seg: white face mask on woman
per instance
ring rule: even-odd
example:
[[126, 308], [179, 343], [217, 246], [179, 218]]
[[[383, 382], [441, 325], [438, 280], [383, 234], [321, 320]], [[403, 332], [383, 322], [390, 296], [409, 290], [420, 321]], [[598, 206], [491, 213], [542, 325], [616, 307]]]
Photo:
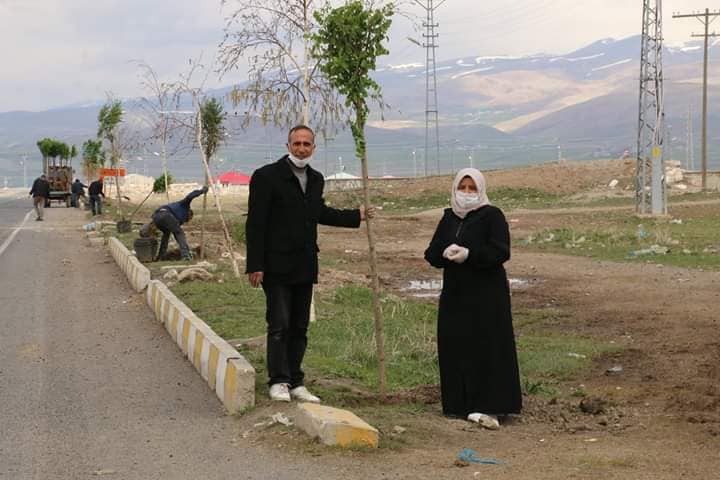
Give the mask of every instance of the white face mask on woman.
[[307, 157], [303, 159], [301, 159], [295, 156], [291, 153], [289, 153], [288, 156], [292, 163], [298, 168], [304, 168], [309, 164], [312, 159], [312, 156]]
[[481, 206], [481, 202], [480, 197], [478, 193], [468, 193], [457, 191], [456, 194], [456, 199], [458, 204], [461, 208], [468, 209], [472, 209], [477, 208]]

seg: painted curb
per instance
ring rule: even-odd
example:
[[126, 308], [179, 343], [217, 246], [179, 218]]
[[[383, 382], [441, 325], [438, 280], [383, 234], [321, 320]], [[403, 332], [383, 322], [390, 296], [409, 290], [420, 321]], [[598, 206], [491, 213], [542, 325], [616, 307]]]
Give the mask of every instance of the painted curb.
[[230, 414], [239, 413], [255, 405], [255, 370], [245, 358], [201, 320], [160, 281], [154, 280], [149, 282], [146, 293], [147, 302], [159, 322], [160, 321], [188, 359], [215, 392]]
[[318, 404], [306, 403], [299, 403], [298, 408], [298, 414], [295, 419], [296, 426], [312, 437], [318, 438], [324, 445], [346, 447], [362, 446], [377, 448], [379, 443], [379, 431], [349, 411]]
[[117, 264], [127, 277], [130, 284], [137, 293], [142, 292], [148, 285], [151, 279], [151, 275], [149, 269], [144, 266], [117, 238], [111, 237], [108, 242], [108, 246], [111, 253]]

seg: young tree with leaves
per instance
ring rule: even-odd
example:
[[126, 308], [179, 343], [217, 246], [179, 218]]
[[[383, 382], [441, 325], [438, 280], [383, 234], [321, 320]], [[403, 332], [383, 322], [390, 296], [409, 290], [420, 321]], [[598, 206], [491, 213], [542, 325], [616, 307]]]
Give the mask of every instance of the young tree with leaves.
[[[200, 108], [201, 112], [202, 128], [201, 148], [204, 148], [204, 155], [209, 165], [219, 147], [224, 141], [226, 133], [224, 123], [227, 114], [224, 110], [222, 104], [216, 98], [212, 98], [201, 103]], [[201, 224], [200, 251], [201, 258], [205, 259], [205, 219], [207, 211], [207, 194], [203, 194], [203, 200]], [[205, 174], [205, 185], [209, 187], [212, 180], [209, 176], [209, 172]]]
[[98, 169], [103, 167], [105, 163], [105, 154], [102, 147], [102, 141], [90, 139], [83, 143], [82, 148], [82, 165], [83, 175], [89, 180], [95, 177], [97, 174]]
[[[368, 100], [373, 100], [382, 105], [381, 87], [370, 77], [369, 72], [375, 70], [377, 57], [389, 53], [383, 44], [388, 38], [388, 31], [391, 25], [394, 12], [394, 5], [390, 4], [375, 9], [372, 4], [366, 5], [362, 1], [356, 0], [334, 9], [327, 8], [314, 14], [320, 27], [318, 32], [312, 36], [315, 43], [314, 54], [322, 60], [319, 67], [329, 81], [345, 98], [345, 105], [353, 111], [355, 118], [350, 124], [356, 147], [356, 154], [361, 161], [362, 169], [364, 202], [366, 211], [370, 209], [370, 201], [368, 171], [368, 162], [365, 129], [369, 112]], [[373, 307], [375, 322], [376, 342], [379, 370], [379, 389], [381, 395], [385, 395], [386, 387], [383, 325], [380, 304], [380, 289], [377, 268], [375, 241], [373, 235], [372, 223], [368, 217], [367, 228], [373, 295]]]
[[41, 153], [43, 160], [43, 168], [42, 170], [43, 174], [47, 174], [48, 161], [49, 161], [52, 145], [53, 140], [49, 138], [44, 138], [36, 142], [37, 147]]
[[120, 217], [124, 219], [124, 214], [122, 209], [119, 179], [119, 165], [120, 155], [118, 137], [118, 128], [123, 116], [122, 103], [118, 100], [109, 100], [100, 110], [98, 117], [98, 138], [108, 141], [110, 145], [110, 162], [115, 172], [115, 181], [117, 197], [117, 211]]
[[[187, 132], [191, 133], [193, 137], [192, 144], [199, 149], [206, 178], [211, 178], [211, 176], [205, 143], [203, 136], [204, 135], [202, 102], [204, 81], [197, 84], [194, 78], [198, 71], [204, 69], [200, 63], [190, 60], [190, 70], [181, 76], [177, 84], [178, 86], [177, 91], [179, 96], [189, 95], [191, 97], [194, 113], [190, 122], [181, 122], [181, 127]], [[237, 260], [233, 251], [232, 240], [223, 212], [220, 198], [216, 189], [214, 182], [209, 182], [209, 188], [213, 194], [223, 230], [225, 245], [228, 254], [229, 254], [235, 277], [240, 278], [240, 270]]]
[[69, 155], [69, 157], [71, 161], [78, 156], [78, 151], [76, 145], [73, 144], [70, 148]]

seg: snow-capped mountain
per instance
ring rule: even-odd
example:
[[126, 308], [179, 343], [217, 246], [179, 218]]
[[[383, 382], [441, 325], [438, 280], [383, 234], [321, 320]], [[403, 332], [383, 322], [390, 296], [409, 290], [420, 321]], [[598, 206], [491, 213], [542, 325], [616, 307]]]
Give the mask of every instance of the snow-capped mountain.
[[[634, 149], [637, 124], [640, 36], [620, 40], [604, 39], [564, 55], [538, 54], [519, 57], [471, 55], [437, 62], [441, 155], [454, 160], [481, 155], [489, 167], [556, 159], [560, 148], [569, 157], [582, 158], [619, 155], [626, 149]], [[383, 65], [374, 74], [382, 88], [385, 101], [390, 105], [382, 121], [377, 116], [369, 127], [369, 146], [391, 164], [405, 164], [400, 170], [386, 173], [408, 173], [423, 150], [425, 127], [425, 77], [424, 52], [419, 47], [416, 59], [409, 59], [405, 64]], [[101, 102], [83, 103], [43, 112], [0, 112], [0, 145], [8, 146], [0, 154], [0, 172], [18, 167], [7, 157], [35, 151], [35, 140], [51, 135], [78, 144], [95, 135], [97, 111]], [[666, 46], [664, 51], [665, 113], [677, 156], [684, 155], [688, 110], [692, 111], [692, 126], [697, 131], [699, 124], [703, 50], [701, 42], [689, 42], [681, 45]], [[263, 127], [243, 132], [234, 147], [227, 147], [226, 156], [242, 158], [240, 166], [246, 170], [282, 150], [282, 131]], [[720, 95], [720, 39], [710, 49], [710, 141], [720, 146], [720, 117], [716, 109]], [[341, 133], [333, 141], [326, 156], [337, 159], [353, 157], [352, 141], [348, 133]], [[720, 164], [720, 156], [711, 148], [711, 161]], [[227, 88], [209, 93], [220, 96], [228, 92]]]

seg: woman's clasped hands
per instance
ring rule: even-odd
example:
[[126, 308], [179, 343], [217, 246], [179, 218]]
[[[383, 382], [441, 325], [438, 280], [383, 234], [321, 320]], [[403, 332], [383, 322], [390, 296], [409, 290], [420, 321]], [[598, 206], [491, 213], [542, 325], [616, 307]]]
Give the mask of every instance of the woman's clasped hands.
[[469, 255], [469, 249], [458, 245], [453, 243], [446, 248], [443, 253], [443, 257], [449, 260], [458, 264], [464, 263], [467, 259]]

